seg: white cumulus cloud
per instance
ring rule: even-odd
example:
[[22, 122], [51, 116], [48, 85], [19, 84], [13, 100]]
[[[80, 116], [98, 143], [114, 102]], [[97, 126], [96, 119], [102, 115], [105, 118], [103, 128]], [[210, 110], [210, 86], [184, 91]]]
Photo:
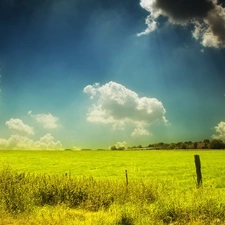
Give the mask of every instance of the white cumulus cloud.
[[99, 84], [89, 85], [84, 88], [84, 93], [89, 94], [91, 99], [94, 103], [92, 105], [89, 109], [87, 116], [87, 120], [90, 122], [96, 123], [111, 124], [114, 129], [124, 129], [127, 124], [134, 126], [134, 130], [132, 136], [150, 135], [146, 128], [152, 124], [158, 122], [165, 124], [168, 124], [165, 115], [166, 111], [161, 102], [155, 98], [139, 97], [138, 94], [122, 85], [112, 81], [101, 86]]
[[146, 20], [147, 27], [146, 30], [138, 34], [138, 36], [148, 34], [156, 29], [157, 29], [158, 21], [159, 16], [163, 16], [168, 18], [169, 23], [176, 25], [187, 26], [192, 25], [193, 29], [192, 33], [194, 38], [200, 41], [200, 42], [204, 47], [225, 48], [225, 9], [219, 4], [217, 0], [178, 0], [140, 0], [140, 6], [150, 13]]
[[38, 123], [42, 124], [44, 128], [49, 129], [55, 129], [59, 127], [57, 126], [59, 126], [57, 122], [58, 122], [59, 118], [55, 116], [54, 117], [51, 113], [45, 114], [44, 113], [33, 115], [31, 110], [30, 112], [29, 110], [28, 115], [29, 115], [35, 119]]
[[131, 134], [132, 137], [136, 138], [140, 136], [149, 136], [150, 135], [149, 131], [145, 129], [142, 127], [138, 127], [136, 128], [135, 128]]
[[11, 131], [12, 130], [21, 135], [33, 135], [35, 133], [33, 128], [25, 124], [24, 124], [22, 120], [18, 119], [11, 118], [10, 120], [6, 121], [6, 123], [5, 123], [8, 127]]
[[16, 134], [15, 135], [11, 135], [8, 139], [0, 139], [0, 149], [5, 150], [28, 150], [33, 143], [33, 140], [25, 136], [20, 135]]
[[18, 119], [11, 118], [10, 120], [6, 121], [5, 125], [9, 126], [7, 127], [15, 133], [8, 138], [0, 138], [0, 149], [3, 150], [59, 150], [63, 149], [62, 145], [60, 141], [55, 141], [53, 136], [51, 135], [53, 134], [48, 133], [42, 137], [37, 141], [34, 140], [28, 137], [30, 135], [34, 135], [35, 133], [33, 128], [28, 125], [24, 124], [22, 120]]
[[25, 136], [20, 135], [16, 134], [17, 135], [12, 135], [7, 139], [0, 139], [0, 149], [3, 150], [63, 150], [62, 145], [60, 141], [54, 141], [54, 139], [52, 135], [48, 133], [44, 136], [39, 139], [41, 140], [35, 141]]
[[78, 151], [82, 149], [76, 146], [74, 146], [73, 145], [72, 150], [77, 150]]
[[62, 145], [60, 141], [54, 141], [54, 136], [53, 138], [52, 134], [49, 133], [45, 135], [46, 136], [41, 137], [39, 141], [34, 142], [33, 147], [32, 145], [33, 149], [38, 150], [60, 150], [62, 149]]
[[127, 145], [127, 142], [123, 141], [124, 142], [118, 142], [115, 144], [111, 146], [109, 146], [109, 150], [110, 149], [115, 146], [117, 150], [118, 149], [125, 149]]
[[215, 130], [217, 134], [213, 135], [212, 138], [217, 139], [225, 139], [225, 122], [221, 121], [216, 127], [215, 125]]
[[114, 145], [118, 148], [124, 147], [124, 149], [127, 145], [127, 142], [123, 141], [124, 142], [118, 142]]

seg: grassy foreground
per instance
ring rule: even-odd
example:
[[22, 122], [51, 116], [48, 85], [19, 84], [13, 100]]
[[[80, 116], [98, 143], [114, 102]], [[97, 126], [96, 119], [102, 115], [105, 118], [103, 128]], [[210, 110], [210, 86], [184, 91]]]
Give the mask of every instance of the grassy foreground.
[[[225, 196], [223, 172], [225, 167], [224, 160], [225, 152], [221, 151], [155, 151], [133, 152], [105, 152], [101, 151], [91, 152], [17, 152], [1, 152], [2, 168], [0, 172], [0, 224], [64, 224], [109, 225], [170, 224], [225, 224]], [[193, 158], [193, 154], [200, 154], [202, 162], [203, 182], [203, 188], [195, 189], [195, 172]], [[61, 173], [51, 170], [51, 164], [57, 160]], [[128, 169], [129, 185], [125, 183], [124, 169]], [[38, 165], [39, 160], [40, 170], [32, 170], [34, 161]], [[70, 171], [65, 168], [72, 164], [74, 169]], [[113, 171], [107, 170], [108, 165]], [[45, 164], [46, 171], [42, 169]], [[81, 166], [86, 164], [86, 169]], [[30, 167], [32, 172], [28, 172]]]

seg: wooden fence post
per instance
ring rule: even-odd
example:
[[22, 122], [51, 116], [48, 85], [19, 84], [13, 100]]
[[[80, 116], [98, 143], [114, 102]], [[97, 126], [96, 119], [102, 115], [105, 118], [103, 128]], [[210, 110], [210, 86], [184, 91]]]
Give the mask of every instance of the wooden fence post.
[[202, 185], [202, 178], [201, 167], [200, 156], [198, 155], [194, 155], [195, 161], [196, 170], [197, 180], [197, 188], [201, 187]]
[[127, 170], [125, 170], [126, 180], [126, 185], [128, 185], [128, 174]]

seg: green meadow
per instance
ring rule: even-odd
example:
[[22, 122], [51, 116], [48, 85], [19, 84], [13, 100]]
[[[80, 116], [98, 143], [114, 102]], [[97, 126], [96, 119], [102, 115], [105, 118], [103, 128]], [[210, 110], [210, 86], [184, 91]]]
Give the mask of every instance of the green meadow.
[[[209, 150], [179, 150], [167, 151], [163, 150], [147, 151], [124, 151], [94, 150], [92, 151], [0, 151], [0, 194], [1, 211], [0, 216], [0, 224], [81, 224], [123, 225], [158, 224], [225, 224], [225, 151]], [[194, 159], [195, 154], [200, 155], [202, 167], [203, 184], [201, 188], [196, 188], [196, 177]], [[128, 174], [128, 185], [126, 182], [125, 169]]]

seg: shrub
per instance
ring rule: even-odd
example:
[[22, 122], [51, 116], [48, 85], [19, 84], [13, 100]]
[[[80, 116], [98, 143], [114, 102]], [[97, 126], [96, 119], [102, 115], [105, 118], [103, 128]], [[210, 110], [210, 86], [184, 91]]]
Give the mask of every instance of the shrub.
[[130, 182], [128, 186], [121, 182], [106, 180], [96, 181], [92, 178], [83, 178], [79, 179], [66, 176], [29, 175], [31, 174], [19, 173], [7, 168], [0, 171], [0, 194], [1, 192], [0, 200], [4, 209], [10, 213], [18, 213], [30, 210], [35, 206], [39, 206], [41, 207], [47, 205], [54, 206], [63, 204], [70, 208], [81, 208], [93, 211], [97, 211], [100, 209], [108, 209], [113, 203], [124, 204], [128, 203], [128, 202], [136, 204], [145, 203], [152, 203], [158, 198], [157, 189], [148, 183], [142, 181], [138, 182]]
[[26, 211], [31, 209], [33, 204], [33, 200], [32, 192], [33, 192], [29, 183], [30, 177], [29, 175], [25, 175], [24, 173], [18, 173], [9, 169], [10, 168], [4, 168], [0, 173], [0, 193], [1, 191], [0, 199], [2, 203], [4, 206], [5, 210], [11, 213], [17, 213]]
[[129, 216], [125, 213], [123, 213], [120, 219], [117, 224], [118, 225], [134, 225], [134, 219], [130, 216]]

